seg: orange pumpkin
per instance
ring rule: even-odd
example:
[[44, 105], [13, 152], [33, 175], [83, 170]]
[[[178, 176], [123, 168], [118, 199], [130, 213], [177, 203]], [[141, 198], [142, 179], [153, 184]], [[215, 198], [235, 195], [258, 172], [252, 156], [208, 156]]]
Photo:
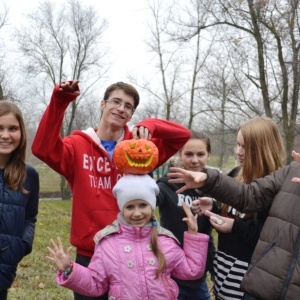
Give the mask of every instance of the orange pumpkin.
[[155, 169], [158, 162], [159, 153], [158, 149], [154, 143], [149, 140], [143, 139], [133, 139], [129, 140], [124, 140], [118, 143], [115, 148], [114, 153], [114, 161], [118, 169], [125, 173], [136, 174], [146, 174], [151, 172]]

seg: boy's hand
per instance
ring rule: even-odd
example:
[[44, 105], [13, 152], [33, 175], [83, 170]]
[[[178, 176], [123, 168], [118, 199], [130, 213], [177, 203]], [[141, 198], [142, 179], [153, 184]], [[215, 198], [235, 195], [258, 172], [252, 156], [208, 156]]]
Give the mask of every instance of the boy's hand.
[[141, 126], [137, 127], [134, 127], [132, 131], [133, 139], [143, 139], [150, 140], [152, 137], [151, 133], [149, 132], [148, 128]]
[[72, 80], [74, 81], [70, 81], [62, 82], [60, 85], [59, 91], [67, 92], [72, 93], [79, 95], [80, 94], [78, 86], [79, 80]]

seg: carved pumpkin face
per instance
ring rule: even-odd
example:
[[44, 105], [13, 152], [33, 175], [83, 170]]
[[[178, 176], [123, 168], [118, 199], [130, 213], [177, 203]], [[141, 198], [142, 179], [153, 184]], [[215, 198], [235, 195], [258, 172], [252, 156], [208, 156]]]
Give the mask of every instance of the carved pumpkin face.
[[125, 173], [136, 174], [146, 174], [152, 172], [155, 168], [158, 162], [158, 149], [154, 143], [148, 140], [144, 139], [132, 139], [122, 141], [117, 144], [114, 151], [114, 161], [118, 169]]

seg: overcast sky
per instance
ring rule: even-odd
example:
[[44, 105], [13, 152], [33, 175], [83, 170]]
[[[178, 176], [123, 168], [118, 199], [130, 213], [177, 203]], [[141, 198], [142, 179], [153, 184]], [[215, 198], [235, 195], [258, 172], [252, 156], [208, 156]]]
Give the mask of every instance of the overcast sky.
[[[126, 74], [132, 70], [136, 71], [140, 78], [145, 71], [147, 61], [146, 56], [149, 56], [146, 50], [146, 46], [144, 42], [145, 34], [145, 25], [147, 21], [147, 14], [145, 8], [148, 6], [146, 0], [82, 0], [82, 3], [95, 7], [99, 14], [109, 21], [109, 27], [105, 35], [106, 43], [110, 48], [110, 52], [113, 63], [111, 74], [108, 80], [109, 83], [122, 80], [127, 82]], [[4, 0], [9, 10], [9, 18], [11, 24], [17, 24], [22, 22], [25, 13], [30, 12], [37, 8], [40, 0]], [[61, 3], [61, 0], [52, 0], [52, 2]]]

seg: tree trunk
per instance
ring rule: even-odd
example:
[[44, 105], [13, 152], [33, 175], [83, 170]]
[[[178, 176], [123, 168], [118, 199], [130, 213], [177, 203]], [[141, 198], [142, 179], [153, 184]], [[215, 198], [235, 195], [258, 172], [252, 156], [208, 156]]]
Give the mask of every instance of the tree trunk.
[[61, 181], [61, 194], [62, 200], [67, 200], [71, 199], [71, 193], [70, 188], [67, 181], [66, 180], [62, 175], [60, 175]]

